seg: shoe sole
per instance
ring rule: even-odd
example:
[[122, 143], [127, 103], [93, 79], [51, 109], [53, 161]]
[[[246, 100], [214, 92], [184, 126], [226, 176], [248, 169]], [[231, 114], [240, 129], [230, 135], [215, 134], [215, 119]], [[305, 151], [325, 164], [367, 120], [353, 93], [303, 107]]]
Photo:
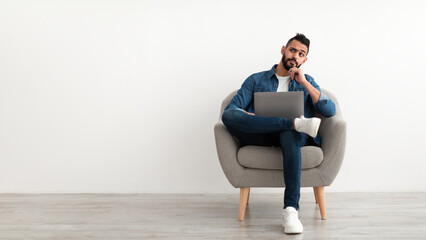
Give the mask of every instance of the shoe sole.
[[303, 232], [303, 225], [301, 229], [300, 231], [300, 229], [298, 230], [289, 231], [287, 232], [285, 227], [284, 226], [283, 224], [282, 226], [283, 228], [285, 233], [290, 234], [298, 234]]
[[319, 128], [321, 123], [321, 119], [319, 118], [315, 118], [315, 121], [318, 122], [314, 124], [316, 124], [315, 131], [315, 136], [309, 135], [314, 138], [315, 137], [317, 136]]
[[321, 121], [320, 117], [318, 123], [316, 130], [315, 129], [316, 133], [318, 133], [321, 122]]
[[288, 234], [299, 234], [303, 232], [303, 229], [301, 230], [285, 231], [287, 230], [284, 228], [284, 232]]

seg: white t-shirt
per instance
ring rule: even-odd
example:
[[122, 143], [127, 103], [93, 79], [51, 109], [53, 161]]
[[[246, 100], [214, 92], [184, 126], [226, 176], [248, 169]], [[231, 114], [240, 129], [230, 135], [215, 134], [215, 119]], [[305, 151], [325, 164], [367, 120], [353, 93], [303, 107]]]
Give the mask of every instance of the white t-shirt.
[[287, 92], [289, 87], [289, 83], [291, 79], [291, 75], [283, 77], [281, 76], [277, 76], [279, 75], [275, 74], [279, 82], [277, 90], [277, 92]]

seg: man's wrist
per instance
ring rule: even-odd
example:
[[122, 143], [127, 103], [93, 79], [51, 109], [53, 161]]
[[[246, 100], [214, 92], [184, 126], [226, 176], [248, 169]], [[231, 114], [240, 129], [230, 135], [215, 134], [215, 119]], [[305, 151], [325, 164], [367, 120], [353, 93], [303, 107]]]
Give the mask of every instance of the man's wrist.
[[307, 80], [308, 79], [304, 78], [299, 82], [306, 90], [307, 88], [310, 84]]

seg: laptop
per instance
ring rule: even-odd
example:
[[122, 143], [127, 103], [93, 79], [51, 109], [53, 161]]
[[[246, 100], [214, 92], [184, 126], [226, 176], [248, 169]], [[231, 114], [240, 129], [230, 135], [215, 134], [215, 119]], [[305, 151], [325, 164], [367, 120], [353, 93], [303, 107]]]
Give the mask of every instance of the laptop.
[[294, 118], [299, 117], [304, 114], [304, 95], [303, 91], [291, 91], [287, 92], [254, 92], [254, 101], [255, 115], [266, 117]]

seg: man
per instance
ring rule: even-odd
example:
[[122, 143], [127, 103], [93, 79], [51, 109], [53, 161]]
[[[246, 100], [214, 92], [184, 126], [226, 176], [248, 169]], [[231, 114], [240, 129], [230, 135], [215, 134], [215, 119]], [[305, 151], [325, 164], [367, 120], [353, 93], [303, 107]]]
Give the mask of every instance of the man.
[[[301, 159], [300, 147], [307, 145], [321, 146], [321, 138], [317, 133], [320, 125], [321, 119], [314, 117], [314, 109], [326, 117], [332, 117], [335, 113], [335, 105], [320, 89], [317, 84], [311, 76], [304, 74], [300, 66], [306, 62], [309, 49], [310, 41], [302, 34], [297, 33], [281, 50], [282, 57], [279, 64], [273, 66], [271, 70], [253, 74], [246, 79], [237, 93], [225, 109], [221, 119], [231, 134], [238, 138], [241, 144], [248, 145], [270, 146], [274, 145], [281, 146], [283, 157], [283, 171], [285, 186], [283, 220], [283, 225], [285, 233], [299, 233], [303, 232], [303, 226], [298, 218], [300, 191]], [[304, 91], [304, 115], [298, 118], [292, 119], [273, 117], [263, 117], [254, 115], [254, 108], [253, 93], [258, 92], [276, 92], [279, 91]]]

